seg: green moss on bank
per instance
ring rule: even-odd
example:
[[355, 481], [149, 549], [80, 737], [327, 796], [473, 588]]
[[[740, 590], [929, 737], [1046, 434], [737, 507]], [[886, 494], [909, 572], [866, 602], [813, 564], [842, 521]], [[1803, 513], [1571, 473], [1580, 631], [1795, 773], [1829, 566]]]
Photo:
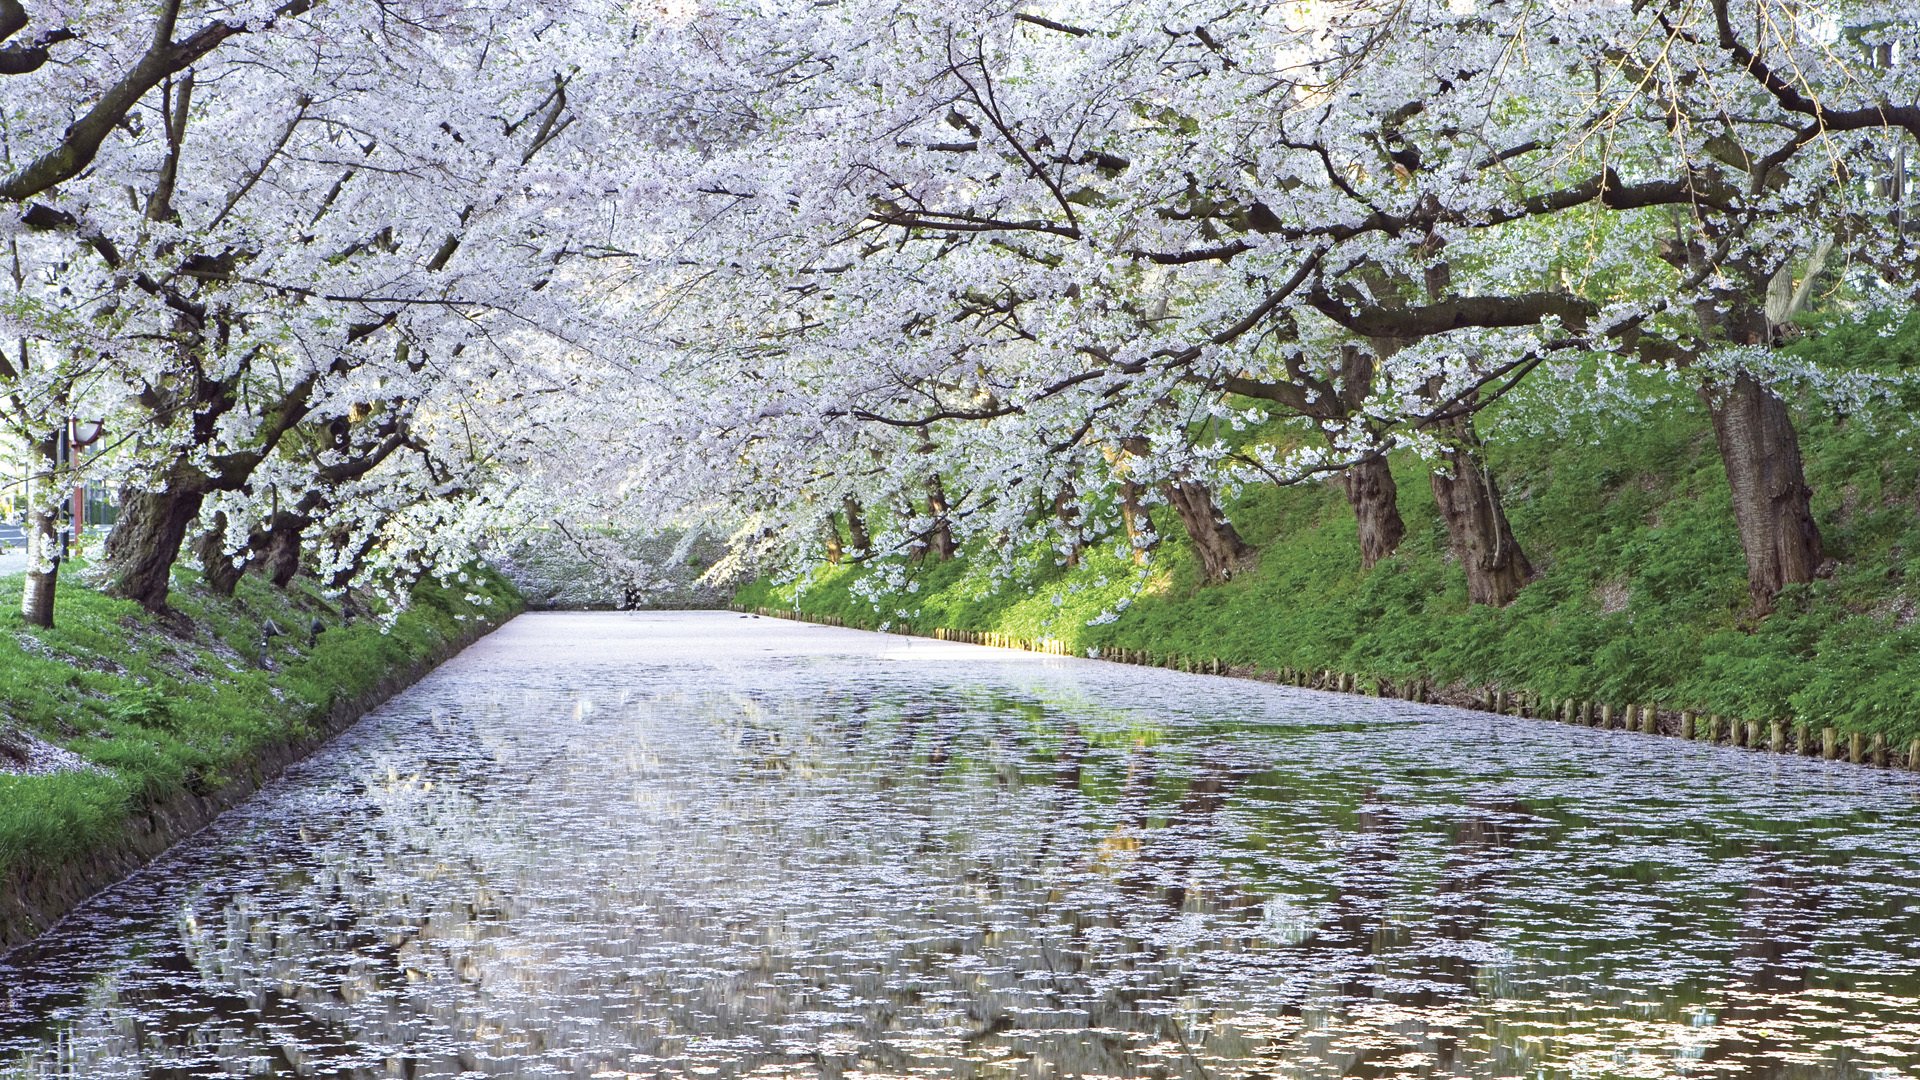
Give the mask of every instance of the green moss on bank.
[[[14, 609], [0, 615], [0, 721], [77, 754], [97, 768], [44, 775], [0, 774], [0, 880], [13, 871], [80, 857], [115, 841], [138, 808], [183, 790], [209, 794], [229, 782], [265, 749], [311, 736], [336, 702], [364, 695], [390, 674], [426, 659], [479, 621], [497, 621], [520, 609], [519, 597], [504, 579], [488, 570], [450, 588], [426, 581], [415, 592], [413, 603], [386, 633], [372, 616], [350, 619], [303, 583], [283, 592], [252, 577], [244, 578], [232, 600], [211, 596], [191, 576], [177, 574], [173, 601], [181, 617], [163, 622], [134, 606], [62, 580], [53, 630], [29, 630]], [[0, 593], [17, 598], [22, 582], [18, 575], [0, 578]]]
[[[1262, 554], [1259, 568], [1223, 585], [1198, 588], [1193, 558], [1171, 514], [1155, 515], [1162, 540], [1144, 590], [1128, 599], [1139, 573], [1107, 543], [1068, 571], [1048, 552], [1032, 552], [1013, 580], [996, 583], [978, 558], [914, 569], [915, 590], [883, 593], [878, 609], [855, 592], [864, 569], [817, 566], [792, 583], [754, 582], [738, 593], [738, 603], [837, 616], [856, 626], [898, 622], [1061, 640], [1074, 651], [1128, 649], [1273, 668], [1330, 669], [1398, 680], [1422, 674], [1439, 683], [1686, 709], [1758, 720], [1780, 719], [1885, 735], [1899, 747], [1920, 733], [1920, 592], [1904, 572], [1907, 553], [1920, 550], [1915, 450], [1892, 423], [1808, 407], [1798, 416], [1817, 515], [1835, 564], [1832, 577], [1789, 592], [1765, 620], [1750, 616], [1744, 566], [1725, 478], [1707, 418], [1691, 390], [1651, 383], [1639, 389], [1655, 402], [1641, 414], [1602, 416], [1569, 425], [1515, 403], [1485, 423], [1494, 434], [1487, 449], [1517, 537], [1542, 573], [1509, 609], [1469, 607], [1463, 577], [1450, 558], [1422, 462], [1409, 458], [1394, 463], [1408, 536], [1397, 556], [1366, 572], [1359, 565], [1353, 517], [1336, 487], [1252, 488], [1230, 505], [1231, 518]], [[1850, 349], [1855, 361], [1912, 365], [1920, 323], [1910, 319], [1899, 338], [1830, 336], [1825, 347]], [[1891, 421], [1912, 417], [1913, 402], [1892, 403]]]

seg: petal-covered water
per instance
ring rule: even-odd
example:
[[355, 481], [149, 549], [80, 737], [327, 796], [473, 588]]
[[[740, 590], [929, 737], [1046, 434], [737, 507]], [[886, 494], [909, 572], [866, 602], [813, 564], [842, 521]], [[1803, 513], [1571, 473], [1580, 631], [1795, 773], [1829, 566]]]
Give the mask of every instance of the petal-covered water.
[[1897, 773], [1223, 679], [716, 614], [527, 614], [481, 642], [202, 834], [0, 965], [0, 1077], [1187, 1077], [1210, 1080], [1353, 1076], [1920, 1077], [1920, 782]]

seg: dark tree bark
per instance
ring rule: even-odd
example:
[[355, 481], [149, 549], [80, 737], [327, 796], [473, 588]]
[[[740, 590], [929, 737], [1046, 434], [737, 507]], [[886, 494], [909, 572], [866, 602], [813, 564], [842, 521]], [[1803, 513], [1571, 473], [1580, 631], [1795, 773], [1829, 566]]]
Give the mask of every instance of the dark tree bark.
[[1730, 381], [1704, 383], [1700, 392], [1709, 410], [1727, 475], [1747, 566], [1749, 591], [1757, 611], [1767, 612], [1784, 586], [1812, 582], [1824, 559], [1823, 541], [1811, 510], [1811, 490], [1806, 481], [1797, 435], [1784, 400], [1743, 370]]
[[827, 562], [831, 565], [838, 565], [843, 561], [844, 551], [836, 513], [829, 512], [822, 521], [822, 535]]
[[1053, 513], [1069, 536], [1068, 549], [1065, 556], [1065, 566], [1072, 567], [1079, 565], [1084, 547], [1084, 533], [1080, 526], [1082, 516], [1073, 486], [1069, 483], [1062, 486], [1053, 500]]
[[871, 548], [870, 535], [864, 520], [863, 510], [858, 500], [851, 495], [843, 496], [842, 505], [848, 527], [848, 547], [856, 555], [867, 553]]
[[359, 575], [364, 568], [366, 559], [371, 552], [378, 537], [377, 532], [371, 530], [359, 537], [342, 536], [337, 538], [334, 545], [340, 551], [348, 555], [327, 581], [328, 590], [345, 590]]
[[927, 538], [927, 552], [934, 561], [943, 561], [953, 558], [957, 550], [949, 519], [950, 508], [941, 478], [936, 474], [928, 479], [929, 512], [934, 522]]
[[1456, 423], [1452, 447], [1444, 453], [1445, 469], [1431, 473], [1431, 488], [1448, 531], [1450, 548], [1466, 574], [1470, 603], [1494, 606], [1507, 606], [1534, 574], [1530, 563], [1514, 538], [1505, 515], [1498, 488], [1479, 451], [1479, 441], [1465, 421]]
[[310, 518], [302, 514], [282, 512], [272, 518], [264, 535], [259, 538], [251, 565], [258, 568], [275, 587], [283, 590], [289, 587], [301, 568], [300, 556], [304, 531], [312, 523]]
[[244, 565], [237, 565], [233, 556], [225, 550], [227, 524], [226, 514], [217, 513], [211, 526], [199, 537], [194, 546], [206, 585], [214, 594], [225, 597], [232, 597], [244, 570]]
[[1141, 488], [1128, 480], [1120, 484], [1119, 492], [1122, 523], [1130, 546], [1132, 561], [1137, 565], [1143, 565], [1147, 563], [1154, 538], [1151, 529], [1151, 522], [1146, 510], [1140, 501]]
[[[187, 69], [231, 37], [267, 28], [282, 19], [306, 13], [318, 0], [288, 0], [264, 20], [212, 19], [184, 38], [175, 39], [178, 4], [162, 4], [153, 29], [151, 46], [118, 79], [102, 87], [97, 98], [65, 128], [59, 140], [37, 158], [0, 177], [0, 201], [19, 203], [45, 192], [83, 171], [94, 159], [106, 138], [136, 109], [140, 100], [168, 76]], [[27, 70], [39, 66], [32, 50], [9, 46], [0, 56], [0, 64]], [[66, 28], [52, 28], [38, 45], [73, 39], [74, 33]], [[17, 3], [0, 4], [0, 13], [20, 9]], [[7, 16], [7, 25], [17, 21]]]
[[165, 611], [170, 588], [170, 570], [178, 556], [188, 531], [204, 502], [204, 492], [195, 486], [182, 485], [159, 494], [131, 489], [123, 491], [119, 520], [110, 533], [104, 554], [107, 569], [107, 592], [136, 602], [151, 612]]
[[1405, 534], [1405, 526], [1397, 507], [1397, 489], [1386, 456], [1377, 454], [1368, 456], [1346, 469], [1342, 476], [1342, 484], [1356, 519], [1363, 567], [1369, 568], [1396, 551]]
[[1256, 553], [1241, 537], [1226, 516], [1217, 506], [1207, 485], [1191, 481], [1163, 483], [1162, 492], [1179, 517], [1201, 565], [1203, 585], [1227, 581], [1254, 561]]

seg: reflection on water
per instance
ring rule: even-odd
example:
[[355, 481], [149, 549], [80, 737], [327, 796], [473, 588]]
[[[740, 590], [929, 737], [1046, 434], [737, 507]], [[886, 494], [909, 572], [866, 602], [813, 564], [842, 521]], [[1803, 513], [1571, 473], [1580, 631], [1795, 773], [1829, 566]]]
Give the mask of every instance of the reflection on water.
[[655, 1077], [1391, 1077], [1920, 1077], [1920, 838], [1911, 825], [1917, 782], [1879, 771], [1218, 679], [713, 614], [547, 614], [517, 619], [174, 854], [0, 965], [0, 1076]]

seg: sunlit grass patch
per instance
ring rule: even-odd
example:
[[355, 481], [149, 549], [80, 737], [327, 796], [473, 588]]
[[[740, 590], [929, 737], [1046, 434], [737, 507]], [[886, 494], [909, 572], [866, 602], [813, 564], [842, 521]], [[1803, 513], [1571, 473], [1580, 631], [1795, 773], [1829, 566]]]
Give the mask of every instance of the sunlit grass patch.
[[[218, 790], [263, 749], [311, 735], [335, 701], [361, 696], [387, 676], [432, 654], [477, 619], [496, 619], [517, 610], [518, 598], [503, 578], [481, 571], [473, 582], [448, 588], [429, 581], [416, 588], [414, 603], [387, 629], [374, 617], [351, 619], [303, 579], [285, 592], [252, 577], [244, 578], [232, 599], [211, 595], [191, 576], [183, 575], [172, 599], [179, 617], [160, 621], [130, 602], [111, 599], [62, 576], [53, 630], [28, 629], [15, 610], [0, 614], [0, 720], [82, 757], [93, 768], [40, 775], [0, 774], [0, 872], [74, 858], [114, 840], [137, 805], [183, 790], [202, 794]], [[22, 582], [18, 576], [0, 578], [0, 592], [18, 595]], [[468, 591], [485, 598], [483, 605], [467, 602]]]

